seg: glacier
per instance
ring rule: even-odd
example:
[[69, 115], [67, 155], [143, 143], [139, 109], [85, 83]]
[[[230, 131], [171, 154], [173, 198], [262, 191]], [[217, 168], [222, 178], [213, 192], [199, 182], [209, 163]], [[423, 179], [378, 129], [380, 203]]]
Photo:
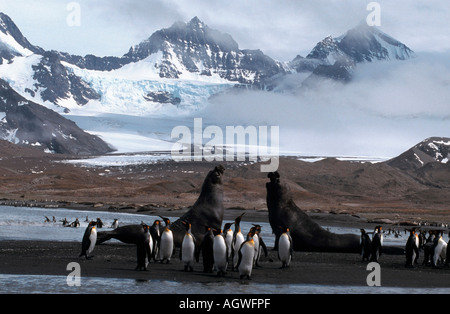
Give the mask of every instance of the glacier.
[[[188, 125], [193, 122], [189, 117], [207, 107], [210, 97], [234, 87], [236, 83], [225, 80], [216, 75], [206, 77], [187, 71], [183, 72], [179, 79], [160, 78], [154, 66], [160, 56], [155, 54], [139, 62], [129, 64], [117, 70], [109, 71], [99, 71], [82, 69], [66, 62], [62, 62], [68, 71], [73, 73], [82, 79], [101, 95], [101, 100], [91, 100], [85, 106], [80, 106], [70, 93], [68, 98], [58, 100], [56, 104], [43, 100], [39, 89], [35, 89], [37, 82], [33, 77], [33, 67], [41, 62], [42, 56], [35, 54], [24, 56], [16, 56], [12, 62], [0, 65], [2, 76], [22, 97], [40, 104], [61, 114], [75, 123], [87, 132], [99, 136], [119, 152], [166, 151], [172, 148], [170, 133], [174, 126], [181, 125]], [[182, 101], [177, 105], [150, 101], [144, 97], [150, 92], [167, 92]]]
[[[63, 64], [86, 82], [101, 95], [101, 100], [92, 100], [82, 107], [73, 103], [59, 103], [71, 111], [66, 116], [87, 132], [99, 136], [111, 145], [120, 153], [151, 151], [170, 151], [173, 145], [170, 136], [172, 130], [175, 126], [192, 124], [191, 116], [207, 107], [210, 97], [232, 88], [236, 84], [218, 77], [210, 77], [206, 79], [200, 75], [186, 71], [177, 79], [160, 78], [154, 65], [158, 58], [158, 54], [154, 54], [142, 61], [129, 64], [119, 69], [108, 72], [82, 69], [70, 64]], [[150, 101], [145, 96], [152, 92], [166, 92], [181, 100], [179, 104], [161, 103]]]

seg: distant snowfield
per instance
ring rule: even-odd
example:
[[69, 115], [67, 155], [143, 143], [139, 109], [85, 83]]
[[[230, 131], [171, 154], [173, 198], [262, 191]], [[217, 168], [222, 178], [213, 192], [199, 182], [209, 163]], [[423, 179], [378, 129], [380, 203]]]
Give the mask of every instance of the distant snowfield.
[[137, 154], [115, 155], [110, 155], [104, 156], [85, 159], [77, 159], [64, 161], [64, 163], [75, 164], [87, 167], [119, 167], [135, 165], [148, 164], [153, 164], [161, 162], [171, 161], [172, 159], [171, 155], [167, 153], [163, 153], [159, 154]]
[[113, 153], [127, 153], [150, 152], [170, 151], [176, 141], [170, 138], [172, 130], [175, 126], [182, 125], [190, 126], [193, 122], [189, 119], [182, 117], [175, 118], [160, 116], [138, 116], [119, 114], [109, 114], [106, 113], [89, 116], [81, 115], [66, 115], [67, 118], [72, 120], [81, 128], [92, 134], [99, 136], [113, 148], [117, 151]]

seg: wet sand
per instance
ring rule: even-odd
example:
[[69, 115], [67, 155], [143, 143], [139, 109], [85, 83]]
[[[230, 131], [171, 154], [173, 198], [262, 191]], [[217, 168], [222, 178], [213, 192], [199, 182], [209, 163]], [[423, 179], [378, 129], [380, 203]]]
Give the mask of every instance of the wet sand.
[[[90, 260], [78, 257], [81, 247], [80, 243], [72, 242], [12, 241], [2, 241], [0, 245], [0, 274], [53, 275], [67, 276], [70, 272], [65, 269], [70, 262], [78, 262], [81, 266], [81, 277], [125, 278], [139, 280], [162, 280], [184, 282], [184, 281], [205, 283], [225, 281], [246, 282], [239, 279], [239, 274], [230, 270], [224, 278], [219, 278], [214, 274], [203, 274], [201, 261], [195, 265], [193, 272], [183, 272], [183, 265], [179, 259], [179, 251], [175, 253], [170, 264], [150, 263], [147, 271], [136, 271], [136, 246], [111, 242], [96, 246], [93, 253], [94, 258]], [[273, 285], [288, 284], [333, 285], [344, 286], [366, 286], [366, 278], [372, 272], [367, 270], [367, 262], [362, 263], [359, 254], [295, 252], [291, 267], [286, 270], [279, 269], [281, 265], [275, 251], [270, 250], [267, 258], [263, 256], [261, 260], [261, 267], [253, 270], [252, 283], [275, 284]], [[446, 268], [436, 269], [420, 265], [413, 269], [404, 268], [405, 259], [404, 255], [392, 254], [383, 254], [380, 260], [381, 270], [381, 285], [385, 287], [410, 287], [418, 288], [437, 287], [441, 288], [450, 287], [450, 269]]]

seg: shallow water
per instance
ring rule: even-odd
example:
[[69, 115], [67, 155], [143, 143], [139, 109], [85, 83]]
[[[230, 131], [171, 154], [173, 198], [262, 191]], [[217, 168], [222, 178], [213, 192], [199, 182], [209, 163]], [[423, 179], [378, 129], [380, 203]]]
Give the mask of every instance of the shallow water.
[[[91, 220], [101, 218], [105, 225], [103, 230], [109, 230], [114, 219], [119, 219], [119, 225], [138, 224], [144, 222], [151, 225], [155, 219], [161, 219], [155, 216], [135, 214], [88, 211], [64, 209], [51, 209], [20, 207], [0, 206], [0, 240], [24, 240], [47, 241], [77, 242], [81, 240], [88, 222], [85, 221], [87, 216]], [[268, 247], [273, 247], [275, 239], [269, 223], [257, 222], [262, 226], [262, 230], [261, 234], [265, 242]], [[404, 234], [397, 238], [392, 235], [385, 234], [384, 239], [384, 245], [398, 245], [403, 246], [406, 242], [408, 236]], [[339, 234], [350, 233], [360, 235], [359, 228], [335, 227], [322, 226], [332, 232]], [[72, 223], [77, 217], [82, 225], [78, 228], [63, 227], [61, 220], [65, 218]], [[242, 231], [248, 231], [252, 226], [252, 221], [245, 221], [245, 215], [241, 225]], [[55, 216], [57, 223], [45, 223], [45, 215], [51, 219]], [[175, 217], [169, 217], [173, 221], [179, 219]], [[224, 224], [232, 221], [224, 220]]]
[[[88, 224], [85, 220], [87, 215], [90, 220], [101, 219], [105, 225], [100, 231], [105, 230], [111, 230], [110, 227], [115, 218], [119, 220], [119, 225], [139, 224], [143, 222], [151, 225], [157, 219], [161, 220], [160, 217], [147, 215], [120, 213], [102, 212], [61, 209], [49, 209], [5, 206], [0, 208], [0, 241], [5, 240], [23, 240], [46, 241], [77, 242], [81, 240]], [[262, 227], [262, 236], [267, 246], [273, 246], [274, 242], [274, 237], [271, 232], [270, 224], [258, 222]], [[72, 223], [77, 217], [81, 224], [79, 228], [64, 227], [61, 221], [65, 218]], [[249, 230], [252, 226], [252, 222], [242, 221], [241, 226], [242, 230]], [[45, 215], [51, 220], [54, 215], [57, 222], [45, 223]], [[178, 220], [178, 217], [167, 217], [172, 221]], [[224, 224], [231, 221], [224, 220]]]
[[19, 293], [24, 294], [46, 294], [50, 293], [71, 294], [176, 294], [182, 291], [186, 294], [275, 294], [397, 294], [414, 293], [437, 294], [450, 294], [450, 288], [430, 288], [426, 289], [406, 288], [350, 286], [293, 285], [281, 285], [248, 283], [244, 284], [233, 282], [201, 283], [150, 280], [146, 281], [127, 279], [103, 278], [81, 278], [81, 285], [72, 287], [67, 284], [67, 278], [63, 276], [19, 275], [0, 275], [0, 294], [8, 293], [13, 294]]

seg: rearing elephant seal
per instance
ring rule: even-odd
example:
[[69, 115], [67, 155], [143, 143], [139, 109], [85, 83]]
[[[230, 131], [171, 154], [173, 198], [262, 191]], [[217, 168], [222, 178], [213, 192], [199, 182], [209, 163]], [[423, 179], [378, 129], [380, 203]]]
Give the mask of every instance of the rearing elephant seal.
[[289, 228], [295, 251], [341, 252], [355, 253], [359, 253], [360, 240], [357, 235], [350, 234], [338, 235], [325, 230], [315, 222], [294, 203], [292, 196], [288, 187], [280, 183], [280, 176], [278, 172], [274, 172], [267, 175], [271, 182], [266, 183], [267, 193], [267, 203], [269, 214], [269, 221], [276, 238], [275, 244], [278, 240], [282, 233], [282, 228]]
[[171, 229], [173, 232], [175, 246], [180, 248], [185, 234], [185, 226], [182, 221], [192, 225], [191, 230], [198, 242], [197, 245], [202, 241], [204, 234], [205, 226], [210, 227], [213, 229], [221, 229], [224, 214], [223, 199], [223, 186], [222, 179], [225, 168], [221, 164], [209, 172], [206, 177], [202, 186], [200, 196], [190, 210], [171, 225]]

